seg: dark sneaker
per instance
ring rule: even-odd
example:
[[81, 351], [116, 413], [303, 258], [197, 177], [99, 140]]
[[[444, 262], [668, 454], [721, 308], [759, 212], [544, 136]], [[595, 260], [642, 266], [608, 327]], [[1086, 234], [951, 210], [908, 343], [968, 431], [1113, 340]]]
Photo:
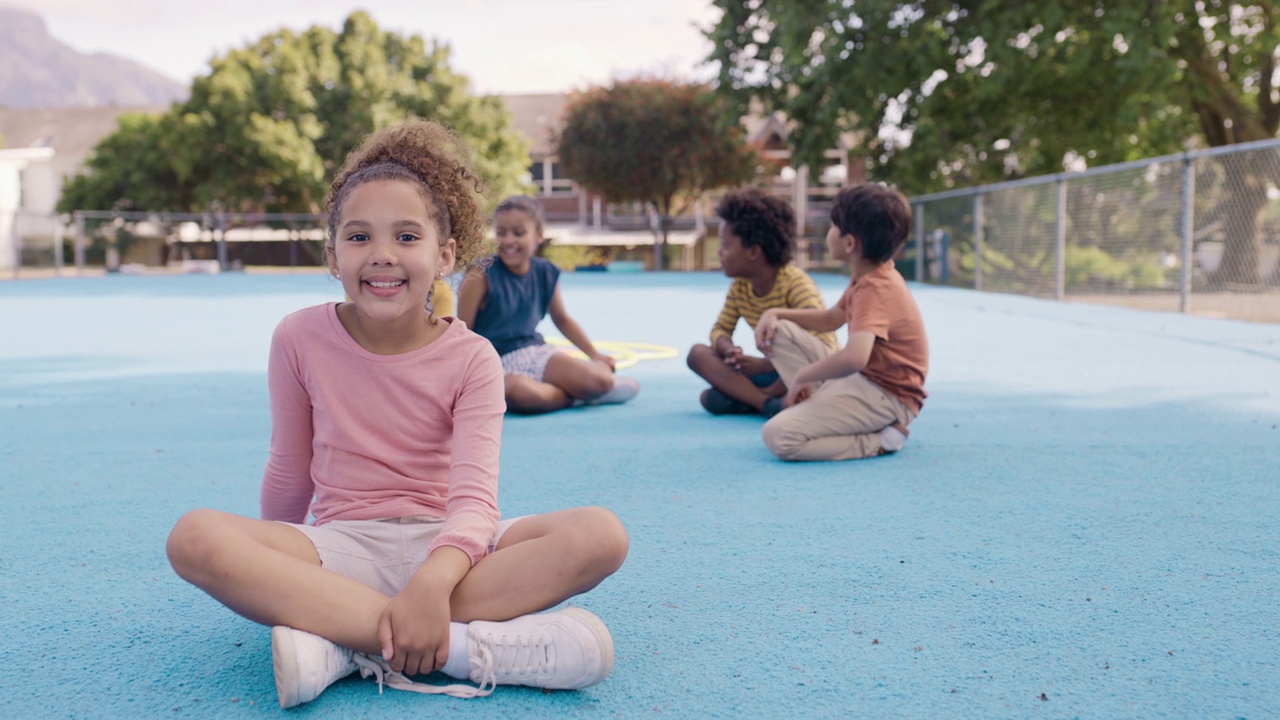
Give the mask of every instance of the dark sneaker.
[[714, 415], [727, 415], [750, 414], [757, 412], [751, 406], [732, 398], [715, 388], [709, 388], [703, 392], [700, 399], [703, 407], [710, 413]]
[[768, 418], [772, 418], [784, 409], [783, 402], [783, 398], [779, 397], [772, 397], [765, 401], [762, 411], [762, 414]]

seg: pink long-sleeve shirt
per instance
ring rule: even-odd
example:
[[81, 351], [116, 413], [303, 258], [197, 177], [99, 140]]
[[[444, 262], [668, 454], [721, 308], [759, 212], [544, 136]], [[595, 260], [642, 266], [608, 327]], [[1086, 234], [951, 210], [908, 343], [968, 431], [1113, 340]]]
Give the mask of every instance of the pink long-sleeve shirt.
[[337, 520], [364, 520], [416, 515], [444, 517], [443, 529], [427, 551], [446, 544], [466, 552], [473, 564], [483, 557], [498, 523], [497, 482], [502, 421], [505, 408], [503, 370], [492, 345], [455, 319], [438, 339], [415, 351], [387, 356], [371, 353], [355, 342], [340, 324], [334, 302], [289, 314], [279, 323], [272, 339], [268, 372], [272, 426], [270, 452], [259, 497], [262, 518], [303, 524], [309, 508], [317, 526]]

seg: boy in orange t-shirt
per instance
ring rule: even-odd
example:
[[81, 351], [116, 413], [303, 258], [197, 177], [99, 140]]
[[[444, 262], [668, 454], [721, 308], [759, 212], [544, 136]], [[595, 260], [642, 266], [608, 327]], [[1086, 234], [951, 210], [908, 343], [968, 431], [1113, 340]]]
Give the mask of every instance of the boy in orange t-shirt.
[[[911, 212], [907, 200], [896, 190], [878, 183], [847, 187], [838, 194], [831, 213], [832, 226], [826, 238], [832, 256], [849, 264], [852, 280], [839, 302], [830, 309], [768, 309], [756, 326], [757, 346], [770, 358], [788, 388], [782, 410], [763, 426], [763, 440], [772, 453], [785, 460], [839, 460], [871, 457], [900, 450], [906, 441], [907, 427], [919, 413], [926, 395], [924, 385], [928, 364], [928, 343], [920, 311], [892, 259], [905, 243], [911, 228]], [[836, 352], [814, 338], [811, 332], [833, 331], [848, 323], [847, 345]]]

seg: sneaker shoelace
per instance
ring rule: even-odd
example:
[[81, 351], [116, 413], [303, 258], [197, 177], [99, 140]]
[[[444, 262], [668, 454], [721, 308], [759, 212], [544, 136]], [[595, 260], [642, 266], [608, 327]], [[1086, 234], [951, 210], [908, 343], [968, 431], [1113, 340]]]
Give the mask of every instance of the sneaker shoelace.
[[353, 652], [353, 660], [360, 671], [362, 678], [375, 677], [381, 694], [385, 685], [394, 689], [425, 694], [439, 694], [465, 699], [489, 696], [493, 691], [495, 686], [492, 682], [475, 687], [463, 684], [453, 684], [440, 686], [415, 682], [399, 672], [392, 670], [387, 662], [381, 658]]
[[477, 638], [477, 654], [471, 658], [472, 673], [471, 678], [483, 686], [496, 684], [496, 678], [500, 674], [506, 677], [533, 678], [554, 673], [554, 646], [543, 633], [509, 635], [504, 634], [496, 637], [491, 634]]

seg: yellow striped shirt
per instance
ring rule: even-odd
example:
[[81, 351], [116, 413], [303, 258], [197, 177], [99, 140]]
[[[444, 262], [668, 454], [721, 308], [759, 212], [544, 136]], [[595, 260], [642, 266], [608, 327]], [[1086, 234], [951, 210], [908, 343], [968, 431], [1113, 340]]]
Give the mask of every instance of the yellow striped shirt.
[[[749, 279], [739, 277], [732, 280], [724, 305], [711, 332], [711, 344], [713, 348], [719, 336], [726, 336], [731, 339], [739, 318], [744, 319], [753, 330], [764, 311], [770, 308], [786, 308], [790, 309], [807, 308], [824, 309], [826, 306], [814, 281], [804, 271], [793, 265], [788, 264], [779, 269], [775, 282], [770, 292], [763, 296], [755, 296]], [[833, 349], [838, 349], [834, 333], [813, 333]]]

